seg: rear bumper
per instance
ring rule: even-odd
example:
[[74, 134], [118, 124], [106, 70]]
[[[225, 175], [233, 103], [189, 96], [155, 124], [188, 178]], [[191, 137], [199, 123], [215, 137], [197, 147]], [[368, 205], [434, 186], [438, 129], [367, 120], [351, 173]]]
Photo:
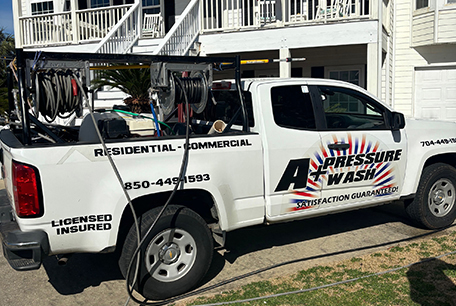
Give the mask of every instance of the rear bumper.
[[[4, 255], [11, 267], [17, 270], [32, 270], [40, 268], [43, 258], [49, 254], [49, 243], [47, 234], [43, 231], [35, 231], [25, 232], [21, 231], [12, 213], [11, 208], [6, 197], [0, 197], [0, 238], [2, 242], [3, 252]], [[3, 189], [0, 192], [5, 192]]]

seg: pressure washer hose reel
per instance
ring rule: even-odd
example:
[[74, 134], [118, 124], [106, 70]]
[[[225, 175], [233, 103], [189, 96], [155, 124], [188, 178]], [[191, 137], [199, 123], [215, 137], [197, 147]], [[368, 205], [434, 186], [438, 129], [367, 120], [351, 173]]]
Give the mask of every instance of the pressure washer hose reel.
[[40, 113], [48, 123], [52, 122], [58, 117], [65, 119], [70, 117], [75, 111], [79, 117], [82, 113], [82, 97], [83, 95], [80, 88], [78, 87], [76, 79], [81, 77], [77, 70], [67, 69], [47, 69], [44, 71], [40, 71], [34, 74], [34, 88], [35, 114]]
[[[212, 65], [190, 64], [182, 64], [156, 63], [151, 66], [151, 73], [152, 87], [157, 90], [161, 108], [165, 116], [170, 114], [175, 108], [177, 104], [182, 104], [184, 101], [184, 90], [187, 95], [191, 109], [198, 114], [204, 111], [206, 107], [210, 88], [212, 81]], [[178, 76], [183, 72], [190, 72], [188, 77]], [[176, 85], [176, 77], [181, 81], [182, 87]]]

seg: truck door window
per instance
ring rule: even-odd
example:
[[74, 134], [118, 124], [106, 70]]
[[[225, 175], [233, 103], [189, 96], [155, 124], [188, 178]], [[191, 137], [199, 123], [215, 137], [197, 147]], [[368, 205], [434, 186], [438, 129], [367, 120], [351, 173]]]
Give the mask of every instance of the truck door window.
[[345, 88], [330, 86], [318, 86], [325, 114], [328, 129], [385, 129], [386, 127], [385, 122], [384, 109], [374, 101], [358, 92]]
[[[195, 114], [193, 118], [210, 121], [221, 120], [228, 123], [238, 111], [240, 109], [240, 105], [239, 93], [235, 90], [212, 90], [212, 91], [208, 98], [208, 102], [205, 111], [200, 114]], [[251, 93], [245, 90], [243, 93], [250, 127], [253, 127], [255, 123], [254, 121], [252, 104]], [[233, 125], [237, 125], [239, 129], [242, 127], [243, 120], [242, 113], [239, 113]]]
[[277, 125], [281, 127], [295, 129], [303, 129], [307, 130], [316, 128], [315, 122], [315, 118], [310, 95], [306, 86], [296, 85], [291, 85], [289, 86], [285, 86], [273, 87], [271, 90], [271, 97], [274, 120]]

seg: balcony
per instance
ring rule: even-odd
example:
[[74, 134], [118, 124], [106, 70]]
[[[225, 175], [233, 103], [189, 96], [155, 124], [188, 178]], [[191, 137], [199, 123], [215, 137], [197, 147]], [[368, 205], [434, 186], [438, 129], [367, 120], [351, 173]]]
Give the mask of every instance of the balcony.
[[202, 28], [202, 33], [207, 33], [225, 31], [234, 31], [265, 28], [271, 28], [289, 26], [296, 26], [310, 24], [321, 24], [346, 21], [356, 19], [365, 18], [369, 18], [369, 9], [371, 0], [258, 0], [254, 1], [238, 0], [203, 0], [201, 4]]
[[123, 5], [103, 8], [91, 9], [49, 14], [45, 14], [26, 17], [19, 17], [19, 22], [21, 29], [21, 43], [23, 47], [34, 47], [56, 45], [75, 44], [99, 41], [105, 37], [109, 32], [120, 20], [124, 16], [132, 5]]
[[[377, 0], [192, 0], [191, 16], [185, 16], [185, 11], [175, 24], [180, 26], [179, 35], [186, 36], [184, 27], [188, 24], [198, 27], [191, 30], [201, 34], [244, 32], [252, 30], [295, 28], [308, 25], [319, 25], [345, 23], [350, 21], [374, 19], [377, 13], [371, 9], [376, 7]], [[132, 5], [124, 5], [40, 15], [19, 17], [20, 31], [16, 31], [20, 47], [29, 48], [96, 43], [103, 44], [104, 40], [114, 41], [118, 44], [123, 40], [128, 40], [134, 33], [135, 37], [146, 37], [143, 26], [144, 22], [140, 1]], [[179, 19], [194, 19], [195, 20], [180, 24]], [[162, 33], [152, 38], [162, 38], [167, 33]], [[131, 47], [131, 42], [129, 42], [122, 52]], [[173, 40], [181, 39], [173, 33]], [[97, 52], [102, 47], [96, 47], [92, 52]], [[115, 30], [117, 34], [111, 35]]]
[[434, 8], [432, 7], [423, 8], [415, 11], [412, 18], [412, 39], [411, 43], [412, 47], [418, 47], [435, 45], [440, 44], [456, 43], [456, 34], [455, 30], [456, 24], [456, 4], [447, 4], [442, 6]]

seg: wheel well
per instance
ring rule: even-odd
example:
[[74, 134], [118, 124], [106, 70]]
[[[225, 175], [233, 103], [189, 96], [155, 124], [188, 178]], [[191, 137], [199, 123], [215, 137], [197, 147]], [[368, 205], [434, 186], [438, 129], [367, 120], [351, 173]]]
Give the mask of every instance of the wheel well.
[[[427, 159], [422, 169], [421, 170], [420, 177], [421, 177], [423, 170], [427, 167], [433, 164], [440, 163], [444, 163], [452, 166], [456, 168], [456, 153], [445, 153], [447, 154], [442, 154], [433, 156]], [[406, 198], [408, 199], [404, 199], [404, 204], [407, 206], [412, 202], [414, 198]]]
[[[181, 205], [189, 208], [196, 212], [205, 220], [207, 224], [218, 223], [218, 217], [214, 208], [214, 201], [210, 193], [204, 190], [196, 189], [191, 189], [189, 190], [178, 190], [172, 199], [171, 204]], [[137, 218], [150, 209], [164, 205], [171, 193], [171, 191], [146, 195], [133, 199], [132, 202]], [[126, 205], [121, 218], [117, 238], [116, 249], [120, 250], [129, 231], [134, 222], [133, 215], [129, 206], [130, 205]]]
[[443, 154], [430, 157], [425, 163], [423, 168], [424, 168], [432, 164], [439, 163], [445, 163], [450, 165], [454, 167], [456, 167], [456, 153], [446, 153], [448, 154]]

